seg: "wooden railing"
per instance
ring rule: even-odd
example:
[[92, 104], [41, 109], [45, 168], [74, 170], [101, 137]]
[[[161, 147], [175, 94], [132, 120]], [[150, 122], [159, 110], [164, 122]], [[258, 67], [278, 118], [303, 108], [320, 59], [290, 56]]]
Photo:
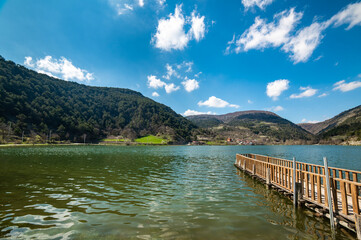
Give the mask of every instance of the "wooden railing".
[[[240, 168], [264, 180], [269, 184], [274, 185], [290, 193], [294, 192], [293, 176], [295, 171], [295, 182], [301, 184], [301, 198], [310, 202], [329, 211], [331, 205], [334, 213], [343, 217], [350, 221], [355, 222], [355, 214], [359, 216], [361, 203], [360, 192], [361, 183], [357, 181], [361, 176], [361, 172], [352, 170], [330, 167], [328, 167], [328, 173], [330, 186], [329, 187], [330, 191], [327, 190], [325, 168], [324, 166], [301, 162], [295, 162], [296, 168], [293, 170], [293, 161], [266, 156], [253, 154], [237, 154], [235, 164]], [[328, 192], [331, 194], [332, 204], [328, 202]]]

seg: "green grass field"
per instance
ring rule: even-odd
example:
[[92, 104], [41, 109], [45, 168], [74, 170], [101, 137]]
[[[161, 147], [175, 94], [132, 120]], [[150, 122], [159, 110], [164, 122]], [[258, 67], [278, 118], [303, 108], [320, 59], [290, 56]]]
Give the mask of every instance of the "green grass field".
[[154, 144], [167, 144], [168, 140], [155, 136], [151, 135], [147, 135], [149, 136], [138, 138], [139, 139], [135, 139], [135, 142], [141, 143]]
[[99, 141], [103, 142], [123, 142], [126, 140], [122, 139], [103, 139]]

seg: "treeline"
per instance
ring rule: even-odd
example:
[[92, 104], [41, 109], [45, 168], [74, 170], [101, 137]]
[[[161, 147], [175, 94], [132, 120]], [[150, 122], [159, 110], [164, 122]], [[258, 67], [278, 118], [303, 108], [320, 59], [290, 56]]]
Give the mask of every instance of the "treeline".
[[191, 131], [196, 127], [192, 123], [175, 112], [170, 108], [145, 97], [140, 93], [128, 89], [97, 87], [92, 87], [72, 82], [64, 81], [41, 74], [6, 60], [0, 56], [0, 141], [8, 141], [11, 135], [18, 139], [24, 135], [28, 138], [35, 138], [39, 141], [55, 140], [60, 141], [83, 142], [85, 137], [86, 141], [96, 141], [109, 135], [123, 136], [124, 138], [133, 139], [150, 134], [157, 135], [167, 135], [177, 142], [190, 141]]

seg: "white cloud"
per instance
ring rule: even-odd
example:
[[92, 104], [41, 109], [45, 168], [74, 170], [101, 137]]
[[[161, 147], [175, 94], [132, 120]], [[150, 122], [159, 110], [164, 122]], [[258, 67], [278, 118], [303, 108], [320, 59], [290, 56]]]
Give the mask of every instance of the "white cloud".
[[242, 0], [242, 4], [244, 5], [245, 9], [246, 10], [247, 10], [252, 7], [257, 6], [261, 9], [264, 10], [266, 6], [272, 3], [274, 1], [272, 0]]
[[199, 101], [198, 104], [199, 106], [203, 106], [219, 108], [231, 107], [235, 108], [239, 108], [239, 106], [237, 105], [228, 103], [228, 102], [214, 96], [210, 96], [208, 100], [204, 101], [205, 102]]
[[[326, 21], [320, 22], [314, 22], [309, 26], [302, 28], [294, 34], [291, 32], [302, 17], [303, 13], [301, 12], [294, 12], [294, 8], [275, 15], [273, 22], [268, 23], [259, 17], [255, 17], [255, 23], [240, 36], [236, 41], [234, 36], [232, 40], [228, 42], [225, 52], [227, 54], [231, 52], [233, 47], [236, 53], [253, 49], [264, 49], [270, 47], [277, 47], [282, 46], [282, 50], [290, 54], [290, 58], [295, 64], [301, 62], [306, 62], [320, 43], [324, 35], [322, 34], [328, 27], [332, 25], [337, 27], [344, 24], [348, 24], [346, 31], [357, 25], [361, 25], [361, 2], [350, 4]], [[262, 0], [245, 0], [250, 2], [257, 2]]]
[[318, 61], [323, 58], [323, 55], [321, 55], [319, 56], [312, 61]]
[[361, 81], [355, 81], [347, 83], [346, 82], [345, 80], [341, 80], [341, 81], [335, 83], [334, 86], [333, 90], [339, 90], [343, 92], [347, 92], [361, 87]]
[[[205, 31], [204, 16], [197, 15], [196, 11], [193, 11], [192, 16], [185, 18], [182, 12], [182, 5], [176, 5], [174, 14], [169, 14], [168, 19], [163, 18], [159, 20], [156, 34], [152, 38], [152, 42], [155, 43], [155, 47], [168, 51], [175, 50], [183, 50], [187, 46], [189, 41], [193, 39], [199, 41], [204, 37]], [[186, 34], [184, 27], [187, 25], [191, 25], [190, 29]]]
[[345, 24], [349, 24], [346, 30], [348, 30], [357, 25], [361, 25], [361, 2], [356, 3], [347, 5], [345, 9], [342, 10], [333, 16], [329, 21], [330, 23], [334, 23], [335, 26], [339, 26]]
[[167, 74], [162, 77], [168, 80], [170, 80], [171, 77], [174, 76], [178, 78], [180, 77], [177, 73], [172, 67], [172, 66], [167, 63], [166, 65], [167, 73]]
[[303, 123], [317, 123], [321, 121], [313, 120], [308, 120], [304, 118], [300, 121]]
[[294, 7], [289, 10], [286, 10], [280, 13], [274, 15], [274, 21], [267, 24], [265, 20], [258, 17], [255, 18], [255, 23], [240, 36], [236, 41], [232, 40], [227, 44], [229, 45], [226, 50], [230, 51], [230, 46], [234, 44], [236, 45], [235, 52], [238, 53], [242, 51], [247, 51], [251, 49], [263, 49], [269, 47], [277, 47], [289, 41], [289, 34], [294, 28], [298, 22], [302, 17], [303, 13], [299, 13], [294, 11]]
[[325, 97], [329, 94], [325, 93], [322, 93], [324, 94], [320, 94], [318, 97], [320, 98]]
[[70, 80], [85, 81], [89, 81], [94, 79], [93, 74], [83, 69], [74, 66], [71, 61], [62, 56], [60, 59], [54, 59], [50, 56], [46, 56], [42, 59], [38, 59], [34, 64], [31, 57], [25, 57], [24, 64], [29, 67], [33, 67], [37, 72], [41, 73], [46, 74], [52, 77], [61, 78], [67, 81]]
[[250, 104], [253, 104], [253, 101], [250, 100], [246, 101]]
[[319, 90], [315, 89], [314, 89], [310, 87], [300, 87], [300, 89], [302, 92], [298, 94], [293, 94], [289, 97], [292, 99], [304, 98], [314, 96], [317, 92]]
[[149, 88], [153, 88], [156, 89], [164, 87], [166, 85], [165, 82], [162, 81], [155, 76], [153, 75], [149, 75], [151, 76], [147, 76], [148, 80], [148, 84]]
[[198, 73], [193, 76], [199, 78], [199, 76], [203, 73], [201, 72]]
[[302, 29], [284, 45], [282, 49], [286, 52], [290, 52], [291, 53], [290, 57], [295, 64], [301, 62], [306, 62], [310, 57], [314, 51], [316, 47], [320, 44], [322, 37], [323, 39], [322, 33], [328, 26], [327, 24], [315, 22], [309, 26]]
[[276, 112], [282, 111], [285, 109], [281, 106], [274, 106], [265, 110]]
[[216, 113], [210, 111], [206, 112], [200, 112], [195, 110], [191, 110], [190, 109], [186, 110], [183, 114], [185, 116], [200, 115], [205, 115], [203, 114], [211, 115], [215, 115]]
[[193, 11], [192, 13], [191, 22], [191, 27], [190, 31], [196, 41], [198, 42], [205, 37], [205, 25], [204, 21], [205, 17], [200, 15], [195, 12], [197, 11]]
[[30, 67], [34, 67], [34, 63], [32, 61], [32, 57], [28, 56], [29, 57], [25, 57], [24, 64], [26, 66]]
[[140, 7], [143, 7], [144, 5], [144, 0], [139, 0], [138, 4], [139, 4]]
[[180, 89], [180, 87], [175, 85], [176, 84], [172, 83], [170, 84], [166, 84], [165, 86], [165, 90], [167, 94], [171, 93]]
[[166, 1], [167, 0], [159, 0], [157, 1], [159, 5], [163, 6]]
[[281, 79], [273, 82], [271, 82], [267, 84], [267, 88], [266, 92], [267, 96], [273, 99], [273, 100], [277, 100], [281, 93], [289, 88], [289, 80], [285, 79]]
[[194, 79], [188, 79], [186, 76], [185, 81], [182, 82], [182, 84], [187, 92], [191, 92], [199, 88], [199, 82]]
[[157, 92], [153, 92], [152, 95], [154, 97], [159, 97], [160, 96]]

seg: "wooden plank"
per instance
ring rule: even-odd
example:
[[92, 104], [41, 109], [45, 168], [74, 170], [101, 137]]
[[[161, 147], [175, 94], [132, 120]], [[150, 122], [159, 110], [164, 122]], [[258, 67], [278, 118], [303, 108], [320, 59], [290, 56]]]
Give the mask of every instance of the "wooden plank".
[[319, 175], [317, 175], [317, 199], [318, 203], [322, 203], [322, 199], [321, 194], [322, 196], [321, 187], [321, 176]]
[[356, 185], [352, 184], [351, 185], [351, 190], [352, 202], [353, 210], [354, 214], [355, 214], [359, 215], [360, 213], [359, 207], [358, 194], [358, 187]]
[[315, 200], [315, 192], [314, 179], [314, 175], [310, 175], [311, 185], [311, 199], [314, 200]]
[[330, 178], [330, 182], [332, 195], [332, 199], [334, 212], [338, 213], [336, 212], [338, 212], [337, 193], [337, 189], [335, 185], [334, 184], [335, 180], [334, 182], [333, 178]]
[[338, 183], [340, 183], [341, 199], [342, 209], [342, 213], [346, 215], [348, 215], [348, 210], [347, 197], [346, 193], [345, 182], [341, 181]]
[[309, 198], [310, 197], [309, 194], [309, 175], [306, 171], [305, 174], [305, 178], [306, 182], [305, 180], [306, 184], [306, 197]]
[[327, 188], [326, 174], [323, 179], [324, 191], [325, 201], [325, 205], [328, 206], [329, 206], [328, 198], [327, 191], [328, 193]]
[[[346, 192], [349, 194], [351, 194], [351, 186], [348, 182], [346, 185]], [[349, 171], [345, 171], [345, 179], [350, 180], [350, 172]]]

